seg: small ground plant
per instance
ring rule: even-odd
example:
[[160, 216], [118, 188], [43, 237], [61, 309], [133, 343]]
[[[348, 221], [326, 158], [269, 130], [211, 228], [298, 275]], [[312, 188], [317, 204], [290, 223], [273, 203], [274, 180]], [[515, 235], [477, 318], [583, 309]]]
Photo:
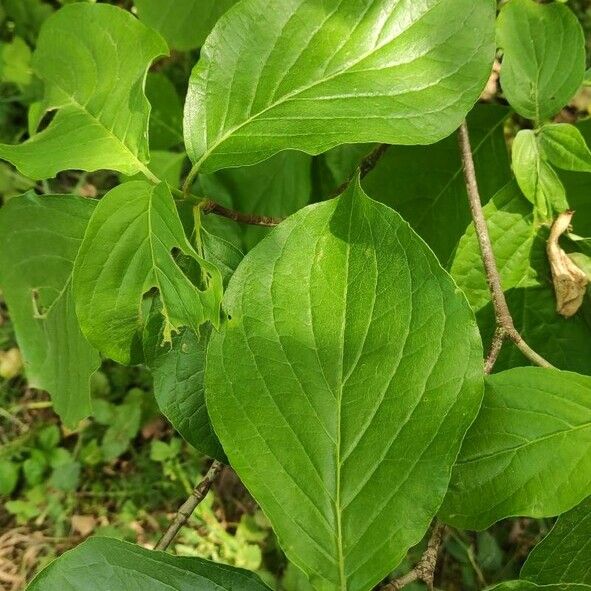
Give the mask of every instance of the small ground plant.
[[[41, 2], [4, 0], [13, 35], [2, 47], [0, 76], [17, 90], [27, 129], [7, 127], [0, 148], [6, 192], [0, 215], [0, 284], [20, 349], [3, 358], [7, 378], [22, 354], [28, 384], [47, 392], [65, 428], [75, 430], [90, 416], [96, 431], [73, 451], [63, 444], [56, 424], [37, 430], [27, 451], [0, 460], [0, 494], [10, 495], [23, 477], [29, 486], [26, 498], [7, 501], [6, 508], [22, 523], [51, 510], [57, 519], [85, 464], [109, 462], [126, 453], [147, 418], [160, 410], [180, 435], [151, 444], [150, 458], [167, 475], [191, 489], [178, 456], [183, 441], [211, 462], [152, 550], [108, 536], [93, 536], [51, 563], [28, 586], [29, 591], [195, 590], [263, 591], [275, 583], [290, 591], [395, 591], [415, 584], [433, 589], [442, 548], [461, 563], [467, 537], [477, 535], [481, 563], [497, 564], [494, 525], [506, 518], [543, 519], [559, 517], [550, 533], [506, 576], [494, 576], [495, 591], [591, 591], [591, 312], [588, 287], [591, 276], [591, 126], [575, 97], [588, 82], [585, 39], [580, 19], [565, 2], [468, 0], [135, 0], [134, 4], [73, 1], [58, 8]], [[204, 552], [213, 560], [165, 553], [197, 507], [207, 523], [212, 483], [232, 469], [260, 509], [242, 516], [232, 538], [220, 530], [224, 553]], [[101, 390], [105, 361], [152, 372], [154, 399], [137, 383], [114, 396]], [[238, 567], [262, 563], [261, 547], [274, 532], [281, 580]], [[465, 587], [484, 588], [487, 580], [476, 567], [477, 581], [464, 581]], [[60, 491], [54, 505], [43, 504], [45, 490]]]

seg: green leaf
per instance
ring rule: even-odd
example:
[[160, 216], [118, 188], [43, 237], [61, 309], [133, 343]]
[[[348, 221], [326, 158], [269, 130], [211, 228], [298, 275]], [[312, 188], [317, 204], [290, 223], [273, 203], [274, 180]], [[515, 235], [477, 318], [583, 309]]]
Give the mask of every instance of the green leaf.
[[[203, 326], [198, 336], [192, 330], [182, 329], [179, 335], [174, 335], [170, 345], [162, 345], [162, 317], [159, 308], [154, 305], [144, 333], [143, 344], [145, 361], [152, 373], [155, 398], [161, 411], [187, 442], [204, 454], [225, 461], [225, 455], [211, 425], [205, 403], [204, 379], [206, 351], [211, 332], [211, 326]], [[221, 270], [224, 287], [244, 257], [242, 253], [218, 237], [202, 229], [201, 238], [204, 258], [217, 266]]]
[[[488, 224], [503, 287], [516, 327], [530, 345], [553, 364], [560, 368], [585, 374], [590, 373], [589, 359], [591, 355], [591, 329], [581, 313], [566, 320], [556, 312], [556, 304], [546, 252], [547, 229], [535, 226], [530, 205], [513, 181], [496, 195], [484, 208], [485, 217]], [[471, 224], [459, 244], [451, 268], [452, 275], [476, 312], [484, 343], [490, 343], [496, 324], [477, 239]], [[512, 343], [508, 342], [503, 348], [495, 367], [496, 371], [530, 364]]]
[[110, 588], [119, 590], [140, 588], [144, 591], [270, 591], [255, 574], [237, 568], [211, 562], [198, 558], [186, 558], [148, 550], [132, 544], [109, 538], [96, 537], [91, 538], [61, 556], [41, 572], [28, 587], [27, 591], [62, 591], [66, 588], [70, 591], [105, 591]]
[[134, 0], [138, 13], [139, 18], [149, 26], [158, 31], [167, 41], [171, 48], [179, 50], [190, 50], [201, 46], [217, 21], [225, 12], [235, 4], [237, 0]]
[[3, 82], [12, 83], [22, 87], [29, 85], [32, 81], [31, 58], [31, 51], [27, 44], [19, 37], [15, 37], [11, 43], [1, 44], [0, 80]]
[[[167, 182], [170, 187], [179, 187], [184, 164], [187, 156], [183, 153], [164, 151], [152, 151], [151, 158], [149, 166], [149, 170], [159, 179], [164, 182]], [[131, 180], [145, 180], [147, 177], [145, 173], [138, 173], [130, 177], [125, 175], [120, 175], [121, 182], [125, 182]]]
[[531, 130], [520, 130], [513, 143], [512, 154], [513, 169], [520, 188], [529, 201], [533, 203], [537, 212], [543, 220], [552, 219], [554, 210], [561, 212], [568, 209], [565, 190], [558, 175], [542, 153], [538, 138], [537, 133]]
[[10, 161], [26, 176], [36, 179], [51, 178], [62, 170], [77, 169], [92, 171], [99, 169], [112, 169], [128, 175], [145, 170], [149, 157], [147, 130], [150, 108], [143, 89], [147, 69], [155, 58], [167, 52], [166, 44], [160, 36], [143, 25], [128, 12], [116, 7], [103, 4], [76, 3], [62, 8], [47, 20], [41, 32], [33, 59], [33, 67], [46, 84], [45, 96], [39, 119], [43, 112], [57, 111], [49, 126], [21, 145], [0, 145], [0, 157]]
[[54, 408], [65, 423], [71, 426], [90, 414], [90, 377], [100, 364], [98, 354], [83, 337], [75, 314], [71, 280], [73, 263], [96, 202], [76, 196], [37, 196], [33, 192], [10, 200], [0, 211], [0, 285], [9, 308], [21, 351], [25, 360], [26, 375], [31, 386], [46, 390], [51, 394]]
[[538, 584], [565, 583], [585, 583], [591, 585], [591, 496], [569, 512], [560, 516], [555, 526], [550, 532], [534, 549], [528, 557], [521, 571], [520, 577], [534, 582]]
[[585, 172], [591, 172], [591, 152], [588, 147], [582, 134], [575, 126], [568, 124], [546, 124], [541, 128], [540, 133], [541, 147], [546, 158], [556, 167], [566, 170]]
[[[144, 295], [156, 288], [161, 301], [164, 320], [163, 340], [170, 343], [173, 334], [185, 325], [197, 332], [202, 324], [210, 320], [216, 327], [219, 323], [219, 310], [222, 293], [222, 279], [218, 269], [198, 256], [186, 238], [170, 192], [165, 183], [155, 186], [143, 181], [133, 181], [119, 186], [109, 192], [99, 203], [87, 229], [74, 269], [74, 290], [76, 297], [76, 308], [80, 324], [89, 341], [105, 354], [120, 363], [129, 364], [140, 344], [141, 331], [145, 321], [141, 306]], [[180, 268], [184, 260], [190, 269]]]
[[0, 8], [4, 9], [8, 18], [15, 23], [15, 33], [33, 43], [37, 40], [39, 30], [44, 22], [53, 12], [51, 5], [41, 0], [2, 0]]
[[566, 5], [555, 2], [541, 4], [531, 0], [510, 0], [502, 9], [497, 22], [497, 43], [504, 52], [501, 74], [501, 84], [505, 95], [513, 108], [522, 116], [539, 122], [554, 115], [571, 99], [582, 84], [585, 70], [585, 41], [582, 28], [577, 18]]
[[182, 143], [183, 139], [182, 130], [182, 124], [183, 110], [181, 101], [174, 85], [163, 73], [149, 73], [146, 82], [146, 95], [151, 106], [149, 130], [150, 150], [167, 150]]
[[[204, 195], [228, 207], [242, 212], [281, 218], [288, 216], [309, 203], [312, 191], [311, 176], [312, 159], [305, 154], [294, 152], [283, 152], [260, 164], [241, 168], [224, 170], [210, 175], [201, 175], [200, 182]], [[215, 216], [210, 216], [206, 221], [206, 226], [229, 238], [240, 250], [247, 252], [269, 233], [269, 229], [222, 220]]]
[[246, 256], [230, 282], [223, 305], [229, 317], [223, 331], [212, 335], [207, 355], [206, 392], [209, 414], [230, 462], [270, 520], [289, 559], [306, 572], [317, 590], [367, 591], [399, 563], [408, 549], [422, 538], [447, 489], [449, 474], [465, 431], [478, 410], [482, 383], [482, 350], [469, 306], [429, 249], [393, 210], [366, 197], [356, 181], [341, 198], [305, 208], [286, 220]]
[[440, 516], [448, 523], [466, 529], [485, 529], [500, 519], [513, 516], [546, 517], [557, 515], [572, 508], [583, 500], [591, 488], [591, 377], [551, 369], [535, 368], [519, 368], [487, 377], [483, 406], [463, 445]]
[[[536, 286], [540, 284], [534, 271], [531, 267], [530, 255], [536, 235], [531, 207], [525, 199], [513, 181], [507, 185], [484, 207], [484, 211], [503, 288], [507, 290], [518, 287]], [[459, 243], [451, 267], [451, 274], [465, 294], [471, 306], [476, 312], [490, 303], [490, 295], [478, 242], [474, 226], [470, 225]]]
[[157, 327], [161, 324], [161, 320], [155, 317], [156, 329], [150, 325], [147, 331], [148, 335], [144, 340], [144, 349], [146, 361], [153, 375], [155, 397], [161, 411], [185, 440], [198, 450], [208, 456], [224, 460], [225, 456], [211, 425], [205, 403], [204, 383], [205, 357], [210, 330], [204, 330], [200, 338], [194, 332], [185, 329], [173, 337], [171, 345], [161, 346], [161, 335]]
[[316, 155], [342, 143], [382, 142], [400, 144], [423, 144], [436, 142], [455, 130], [477, 99], [489, 76], [494, 52], [494, 23], [496, 3], [489, 0], [430, 0], [419, 5], [350, 0], [287, 0], [271, 11], [266, 0], [244, 0], [220, 19], [203, 47], [199, 61], [191, 76], [185, 111], [185, 142], [195, 170], [206, 172], [259, 162], [284, 149], [294, 149]]
[[[391, 146], [376, 167], [363, 182], [364, 188], [370, 196], [396, 209], [421, 237], [428, 243], [444, 266], [448, 267], [459, 240], [471, 222], [471, 217], [456, 134], [432, 146]], [[503, 129], [508, 110], [498, 106], [477, 106], [469, 115], [468, 119], [481, 197], [485, 203], [510, 180], [511, 174]]]
[[591, 591], [591, 586], [580, 584], [563, 584], [537, 585], [528, 581], [519, 581], [509, 581], [489, 588], [485, 591]]

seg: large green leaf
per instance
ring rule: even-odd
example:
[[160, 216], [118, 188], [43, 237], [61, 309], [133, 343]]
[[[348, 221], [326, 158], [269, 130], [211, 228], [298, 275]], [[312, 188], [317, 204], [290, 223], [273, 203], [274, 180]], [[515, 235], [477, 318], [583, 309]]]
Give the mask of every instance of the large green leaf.
[[[364, 179], [363, 186], [370, 196], [391, 206], [401, 214], [431, 247], [444, 266], [448, 265], [459, 240], [471, 222], [470, 214], [457, 138], [454, 135], [432, 146], [392, 146], [382, 158], [375, 169]], [[508, 112], [505, 108], [487, 105], [475, 107], [468, 118], [479, 185], [484, 204], [510, 180], [511, 174], [503, 130], [503, 124]]]
[[380, 0], [285, 0], [270, 11], [266, 0], [244, 0], [222, 17], [207, 40], [191, 77], [185, 110], [185, 141], [190, 158], [203, 172], [259, 162], [282, 150], [292, 148], [316, 155], [342, 143], [379, 142], [402, 144], [433, 143], [452, 133], [476, 101], [489, 76], [494, 52], [494, 23], [496, 3], [491, 0], [426, 0], [420, 3], [407, 1], [385, 4]]
[[238, 0], [134, 0], [138, 13], [139, 18], [149, 26], [160, 32], [167, 41], [170, 47], [179, 50], [187, 50], [200, 47], [217, 21]]
[[158, 289], [164, 319], [163, 342], [170, 342], [173, 334], [185, 325], [197, 332], [202, 324], [210, 320], [216, 327], [219, 323], [219, 309], [222, 292], [222, 279], [218, 268], [199, 257], [187, 240], [170, 192], [165, 183], [155, 186], [143, 181], [132, 181], [114, 188], [100, 201], [87, 229], [74, 269], [74, 289], [77, 313], [83, 331], [91, 343], [108, 356], [127, 365], [134, 359], [134, 351], [140, 347], [140, 336], [145, 320], [141, 305], [143, 296], [153, 289]]
[[222, 332], [213, 334], [208, 351], [206, 373], [206, 397], [212, 423], [232, 464], [271, 521], [289, 559], [301, 568], [318, 590], [366, 591], [392, 570], [424, 534], [447, 489], [450, 471], [464, 434], [480, 403], [482, 380], [482, 352], [473, 317], [466, 302], [430, 250], [394, 211], [367, 198], [355, 182], [341, 198], [305, 208], [285, 221], [247, 255], [231, 281], [223, 303], [229, 319]]
[[[246, 213], [252, 213], [279, 218], [287, 217], [309, 203], [312, 189], [311, 178], [312, 158], [302, 153], [286, 151], [275, 156], [263, 163], [257, 165], [220, 171], [210, 175], [201, 175], [200, 182], [204, 195], [228, 207]], [[270, 231], [266, 228], [236, 223], [212, 215], [206, 222], [207, 227], [212, 228], [232, 241], [237, 247], [246, 252], [258, 243]]]
[[560, 516], [555, 526], [545, 538], [532, 551], [522, 569], [520, 576], [539, 584], [564, 583], [585, 583], [591, 585], [591, 496], [569, 512]]
[[0, 284], [14, 323], [18, 342], [24, 356], [27, 377], [30, 385], [50, 391], [55, 409], [67, 425], [72, 426], [91, 412], [90, 395], [90, 377], [100, 364], [98, 355], [81, 334], [74, 308], [71, 284], [72, 267], [88, 222], [94, 209], [95, 202], [75, 196], [37, 196], [33, 192], [10, 200], [0, 211]]
[[483, 406], [477, 419], [465, 439], [441, 513], [446, 522], [467, 529], [485, 529], [498, 520], [512, 516], [546, 517], [557, 515], [572, 508], [588, 495], [591, 488], [591, 377], [541, 368], [517, 368], [487, 378]]
[[33, 61], [34, 70], [46, 83], [45, 96], [41, 112], [58, 110], [49, 126], [20, 145], [0, 145], [0, 157], [9, 160], [26, 176], [36, 179], [53, 177], [60, 171], [68, 169], [96, 170], [111, 169], [130, 175], [146, 169], [149, 158], [148, 141], [148, 123], [150, 106], [144, 93], [144, 81], [148, 67], [156, 57], [167, 52], [166, 44], [160, 36], [143, 25], [128, 12], [116, 7], [103, 4], [76, 3], [62, 8], [47, 20], [41, 32]]
[[541, 121], [554, 115], [571, 99], [583, 82], [585, 67], [585, 41], [582, 28], [575, 15], [566, 5], [559, 2], [541, 4], [533, 0], [510, 0], [502, 9], [498, 19], [497, 32], [498, 45], [504, 52], [501, 74], [501, 84], [504, 92], [511, 105], [521, 115], [532, 120]]
[[[532, 347], [559, 368], [584, 373], [591, 373], [591, 330], [581, 313], [567, 319], [558, 314], [545, 247], [547, 231], [534, 225], [532, 207], [521, 193], [515, 182], [511, 182], [498, 193], [484, 208], [502, 283], [516, 327]], [[452, 275], [476, 312], [484, 342], [489, 343], [495, 329], [495, 319], [475, 231], [471, 224], [458, 246], [451, 268]], [[506, 343], [495, 366], [497, 370], [525, 365], [529, 363], [518, 349], [511, 343]]]
[[60, 557], [43, 570], [28, 587], [28, 591], [101, 591], [130, 591], [135, 588], [144, 591], [269, 591], [256, 575], [247, 571], [197, 558], [172, 556], [166, 553], [147, 550], [139, 546], [113, 539], [98, 537], [89, 539]]
[[205, 404], [204, 385], [205, 357], [210, 330], [205, 331], [200, 337], [190, 330], [182, 329], [180, 334], [173, 336], [170, 345], [161, 345], [162, 336], [159, 330], [160, 319], [155, 317], [156, 326], [149, 326], [148, 334], [144, 341], [144, 350], [146, 362], [152, 373], [154, 381], [154, 392], [159, 408], [183, 438], [199, 451], [209, 456], [223, 460], [225, 456], [211, 425]]

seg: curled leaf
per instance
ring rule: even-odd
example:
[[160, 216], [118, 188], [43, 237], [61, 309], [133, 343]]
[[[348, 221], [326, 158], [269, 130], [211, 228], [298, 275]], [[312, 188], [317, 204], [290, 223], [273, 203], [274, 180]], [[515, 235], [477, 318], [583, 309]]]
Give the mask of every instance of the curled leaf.
[[586, 275], [571, 259], [559, 245], [559, 237], [568, 230], [574, 211], [566, 211], [559, 216], [553, 225], [547, 244], [547, 252], [551, 268], [553, 281], [556, 297], [556, 308], [558, 313], [567, 318], [572, 317], [581, 307], [589, 280]]

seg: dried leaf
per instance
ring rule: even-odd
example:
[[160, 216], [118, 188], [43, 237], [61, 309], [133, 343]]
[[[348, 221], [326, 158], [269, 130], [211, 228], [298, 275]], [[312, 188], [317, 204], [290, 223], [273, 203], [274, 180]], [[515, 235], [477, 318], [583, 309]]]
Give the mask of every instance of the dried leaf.
[[559, 241], [560, 236], [567, 231], [570, 225], [574, 212], [568, 211], [561, 214], [554, 223], [547, 244], [547, 252], [551, 268], [553, 281], [556, 297], [556, 306], [557, 312], [567, 318], [572, 317], [581, 307], [589, 280], [584, 272], [574, 263], [560, 246]]

